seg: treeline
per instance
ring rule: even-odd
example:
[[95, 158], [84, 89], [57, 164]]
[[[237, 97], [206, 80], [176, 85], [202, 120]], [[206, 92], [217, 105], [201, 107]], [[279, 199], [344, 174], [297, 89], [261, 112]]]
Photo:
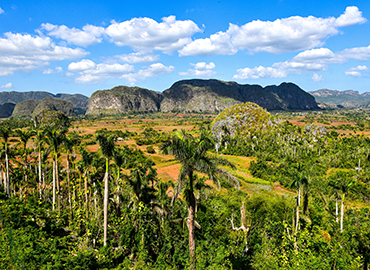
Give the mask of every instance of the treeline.
[[[82, 136], [73, 130], [67, 120], [59, 115], [47, 115], [36, 122], [36, 128], [25, 128], [14, 131], [9, 127], [0, 127], [1, 148], [0, 239], [0, 269], [250, 269], [367, 269], [370, 256], [369, 187], [369, 154], [370, 140], [364, 136], [342, 136], [335, 132], [331, 133], [314, 125], [299, 127], [285, 122], [235, 137], [224, 135], [218, 153], [257, 157], [257, 161], [251, 163], [250, 170], [253, 175], [277, 186], [285, 188], [284, 192], [261, 191], [249, 194], [239, 189], [238, 181], [229, 174], [232, 164], [214, 150], [217, 140], [212, 136], [207, 121], [190, 132], [178, 131], [171, 133], [158, 132], [149, 127], [139, 134], [101, 129], [91, 136]], [[157, 174], [154, 162], [139, 149], [118, 144], [117, 137], [131, 137], [143, 145], [159, 147], [165, 153], [172, 154], [181, 165], [179, 180], [175, 183], [161, 181]], [[99, 144], [99, 151], [89, 151], [86, 145]], [[216, 184], [210, 185], [209, 179]]]

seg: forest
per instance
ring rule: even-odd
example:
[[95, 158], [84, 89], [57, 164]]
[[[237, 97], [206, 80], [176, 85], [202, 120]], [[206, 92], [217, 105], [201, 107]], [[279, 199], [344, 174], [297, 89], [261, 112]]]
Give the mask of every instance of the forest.
[[0, 269], [369, 269], [370, 253], [370, 136], [370, 109], [342, 109], [308, 112], [269, 112], [251, 103], [230, 107], [219, 114], [195, 113], [132, 113], [112, 116], [108, 115], [68, 117], [61, 113], [46, 110], [34, 119], [9, 119], [0, 121]]

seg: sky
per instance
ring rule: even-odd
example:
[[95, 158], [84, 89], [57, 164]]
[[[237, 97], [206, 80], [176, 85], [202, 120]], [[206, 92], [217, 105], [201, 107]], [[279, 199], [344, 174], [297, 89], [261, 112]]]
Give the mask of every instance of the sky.
[[370, 0], [305, 1], [287, 0], [232, 1], [227, 0], [152, 1], [136, 0], [105, 1], [83, 0], [11, 1], [0, 1], [0, 91], [47, 91], [53, 93], [79, 93], [89, 96], [97, 90], [110, 89], [118, 85], [137, 86], [157, 91], [167, 90], [176, 81], [196, 78], [235, 81], [241, 84], [278, 85], [283, 82], [293, 82], [307, 92], [323, 88], [335, 90], [356, 90], [360, 92], [370, 92]]

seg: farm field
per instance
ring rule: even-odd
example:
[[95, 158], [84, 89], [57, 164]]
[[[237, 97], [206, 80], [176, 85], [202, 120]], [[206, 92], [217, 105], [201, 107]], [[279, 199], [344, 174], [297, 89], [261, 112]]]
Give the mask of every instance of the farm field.
[[[193, 259], [201, 269], [267, 269], [259, 263], [265, 259], [269, 268], [290, 269], [297, 263], [309, 268], [310, 262], [319, 260], [322, 270], [331, 265], [340, 265], [339, 269], [357, 269], [367, 264], [370, 209], [369, 173], [370, 169], [370, 124], [367, 110], [361, 111], [354, 110], [307, 112], [281, 112], [269, 114], [257, 106], [248, 104], [235, 108], [238, 118], [233, 123], [248, 123], [232, 136], [233, 126], [223, 127], [220, 138], [215, 127], [228, 114], [139, 114], [75, 118], [67, 129], [59, 128], [64, 124], [57, 118], [38, 130], [32, 130], [27, 122], [13, 119], [0, 122], [2, 143], [0, 199], [1, 229], [5, 232], [0, 239], [0, 248], [6, 256], [0, 257], [0, 266], [5, 269], [12, 265], [26, 265], [33, 270], [42, 265], [62, 263], [70, 268], [79, 267], [117, 269], [161, 269], [175, 266], [179, 269], [187, 268]], [[190, 253], [192, 240], [196, 248], [195, 256]], [[279, 254], [282, 249], [288, 257], [287, 261]], [[17, 248], [8, 252], [9, 244]], [[24, 249], [31, 242], [34, 248]], [[275, 255], [268, 255], [272, 248]], [[50, 128], [55, 121], [56, 127]]]

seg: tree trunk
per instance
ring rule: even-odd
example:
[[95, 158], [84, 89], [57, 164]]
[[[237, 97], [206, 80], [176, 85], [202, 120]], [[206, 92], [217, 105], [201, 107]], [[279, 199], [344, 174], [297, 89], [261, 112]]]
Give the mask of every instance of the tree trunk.
[[55, 175], [56, 175], [57, 190], [58, 206], [58, 211], [60, 217], [61, 214], [61, 208], [60, 210], [61, 199], [59, 178], [58, 167], [58, 162], [56, 157]]
[[69, 157], [67, 157], [67, 177], [68, 193], [68, 199], [70, 211], [71, 220], [72, 222], [72, 203], [71, 199], [70, 182], [70, 168]]
[[189, 228], [188, 226], [189, 232], [189, 249], [190, 265], [190, 269], [195, 269], [195, 230], [194, 226], [195, 214], [195, 207], [193, 203], [190, 203], [188, 207], [188, 216]]
[[9, 162], [8, 158], [7, 149], [5, 153], [6, 165], [6, 183], [7, 181], [6, 188], [6, 193], [9, 198], [10, 196], [10, 186], [9, 171]]
[[108, 197], [109, 193], [108, 188], [108, 171], [106, 171], [104, 178], [105, 189], [104, 190], [104, 246], [106, 246], [107, 234], [107, 224], [108, 206]]
[[296, 233], [298, 232], [299, 222], [299, 215], [300, 199], [300, 195], [301, 191], [299, 187], [298, 192], [297, 202], [296, 217]]
[[52, 205], [53, 212], [55, 210], [55, 206], [56, 194], [56, 177], [55, 170], [56, 172], [55, 166], [56, 168], [55, 163], [56, 163], [54, 159], [53, 162], [53, 188], [52, 186], [53, 190]]
[[336, 219], [336, 223], [338, 223], [338, 200], [336, 197], [336, 213], [335, 211]]
[[88, 218], [88, 186], [87, 175], [84, 176], [85, 180], [84, 182], [85, 192], [85, 198], [86, 214], [86, 218]]
[[41, 201], [42, 193], [42, 175], [41, 160], [41, 153], [39, 148], [38, 158], [39, 158], [38, 170], [39, 176], [39, 193], [40, 199]]
[[343, 193], [341, 204], [341, 210], [340, 225], [340, 231], [343, 232], [343, 225], [344, 209], [344, 199], [345, 195]]

